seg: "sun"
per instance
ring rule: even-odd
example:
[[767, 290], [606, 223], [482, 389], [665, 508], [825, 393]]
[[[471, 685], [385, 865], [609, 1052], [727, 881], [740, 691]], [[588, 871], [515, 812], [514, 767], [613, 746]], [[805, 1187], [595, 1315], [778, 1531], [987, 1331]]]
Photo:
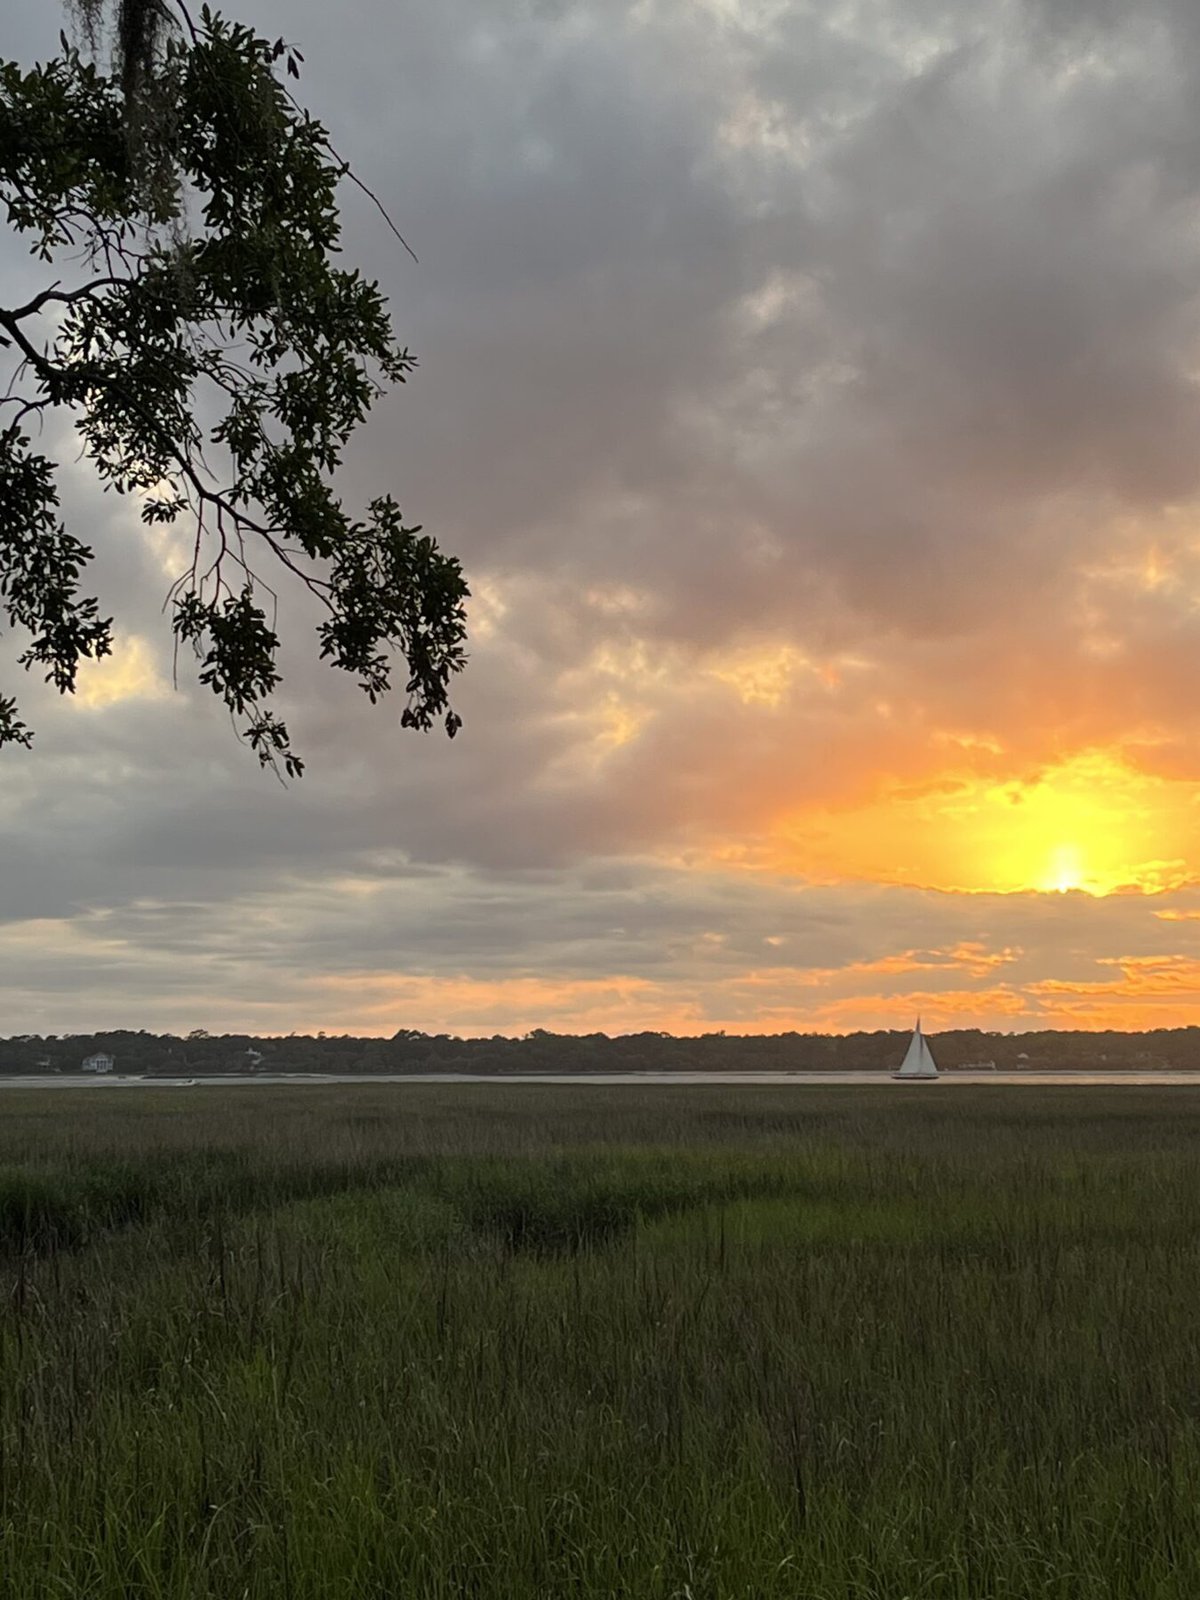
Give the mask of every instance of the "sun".
[[1061, 893], [1081, 888], [1086, 880], [1082, 853], [1078, 846], [1071, 843], [1063, 843], [1055, 847], [1051, 852], [1049, 870], [1039, 887]]
[[788, 870], [825, 879], [855, 878], [956, 892], [1108, 895], [1135, 890], [1154, 894], [1196, 879], [1200, 865], [1200, 814], [1195, 783], [1144, 773], [1119, 754], [1094, 748], [1042, 768], [1007, 776], [944, 774], [928, 782], [882, 783], [868, 804], [798, 811], [783, 818], [779, 833]]

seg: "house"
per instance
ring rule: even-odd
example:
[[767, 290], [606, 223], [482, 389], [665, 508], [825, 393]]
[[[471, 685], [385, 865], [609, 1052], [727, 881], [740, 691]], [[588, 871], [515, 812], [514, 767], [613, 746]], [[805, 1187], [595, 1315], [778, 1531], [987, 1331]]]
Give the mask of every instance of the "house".
[[82, 1062], [82, 1071], [100, 1074], [111, 1073], [115, 1067], [115, 1058], [107, 1053], [99, 1052], [86, 1057]]

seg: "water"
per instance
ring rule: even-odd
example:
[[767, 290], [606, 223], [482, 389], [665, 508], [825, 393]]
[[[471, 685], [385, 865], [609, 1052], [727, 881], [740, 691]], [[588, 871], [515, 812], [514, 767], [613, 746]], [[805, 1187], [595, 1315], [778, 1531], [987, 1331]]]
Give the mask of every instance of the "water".
[[[894, 1082], [889, 1072], [766, 1072], [634, 1072], [530, 1074], [269, 1074], [184, 1078], [60, 1075], [0, 1076], [0, 1088], [61, 1088], [118, 1089], [131, 1086], [161, 1088], [325, 1084], [432, 1084], [469, 1086], [475, 1084], [551, 1084], [567, 1086], [684, 1086], [729, 1085], [787, 1087], [846, 1085], [877, 1086]], [[1145, 1072], [1115, 1071], [982, 1072], [946, 1070], [938, 1079], [897, 1084], [898, 1092], [960, 1084], [1015, 1085], [1057, 1087], [1133, 1086], [1144, 1087], [1200, 1086], [1200, 1072], [1162, 1070]]]

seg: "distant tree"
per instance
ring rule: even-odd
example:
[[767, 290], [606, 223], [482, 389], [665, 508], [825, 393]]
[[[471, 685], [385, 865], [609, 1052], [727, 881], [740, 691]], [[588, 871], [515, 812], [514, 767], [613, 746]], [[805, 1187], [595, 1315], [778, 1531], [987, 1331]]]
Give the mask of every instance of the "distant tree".
[[[47, 267], [47, 286], [23, 304], [0, 307], [0, 339], [15, 367], [0, 409], [0, 615], [30, 638], [19, 661], [70, 693], [81, 661], [110, 653], [113, 627], [80, 583], [93, 551], [66, 529], [59, 515], [54, 462], [32, 446], [31, 429], [58, 414], [72, 418], [84, 453], [107, 488], [136, 497], [146, 523], [188, 523], [190, 557], [169, 593], [175, 642], [196, 654], [199, 680], [221, 698], [262, 762], [298, 775], [303, 764], [269, 701], [279, 682], [273, 579], [295, 580], [320, 601], [319, 655], [357, 678], [372, 703], [390, 691], [393, 653], [406, 663], [404, 727], [460, 726], [448, 700], [449, 678], [464, 665], [466, 587], [459, 564], [403, 519], [391, 495], [374, 500], [361, 517], [347, 512], [332, 485], [345, 445], [388, 381], [402, 384], [416, 362], [396, 341], [378, 285], [335, 263], [339, 246], [338, 184], [350, 174], [323, 127], [294, 103], [282, 75], [298, 76], [299, 52], [203, 8], [194, 18], [182, 0], [74, 0], [83, 49], [61, 35], [62, 56], [28, 70], [0, 61], [0, 195], [9, 223]], [[12, 698], [0, 695], [0, 744], [28, 744], [32, 735]], [[111, 72], [93, 59], [108, 24], [114, 36]]]

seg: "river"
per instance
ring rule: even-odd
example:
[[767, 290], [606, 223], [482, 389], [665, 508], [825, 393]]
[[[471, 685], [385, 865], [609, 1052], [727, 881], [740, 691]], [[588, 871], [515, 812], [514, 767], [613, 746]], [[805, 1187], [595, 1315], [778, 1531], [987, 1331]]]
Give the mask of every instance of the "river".
[[[354, 1084], [495, 1085], [553, 1085], [579, 1087], [653, 1086], [692, 1087], [711, 1085], [802, 1088], [813, 1086], [878, 1086], [895, 1082], [889, 1073], [875, 1072], [612, 1072], [532, 1074], [267, 1074], [186, 1078], [109, 1075], [0, 1075], [0, 1088], [118, 1090], [137, 1086], [156, 1089]], [[1033, 1071], [960, 1071], [945, 1070], [937, 1080], [916, 1080], [897, 1086], [899, 1091], [965, 1084], [976, 1085], [1043, 1087], [1127, 1086], [1132, 1087], [1200, 1087], [1200, 1072], [1162, 1070], [1141, 1072]]]

